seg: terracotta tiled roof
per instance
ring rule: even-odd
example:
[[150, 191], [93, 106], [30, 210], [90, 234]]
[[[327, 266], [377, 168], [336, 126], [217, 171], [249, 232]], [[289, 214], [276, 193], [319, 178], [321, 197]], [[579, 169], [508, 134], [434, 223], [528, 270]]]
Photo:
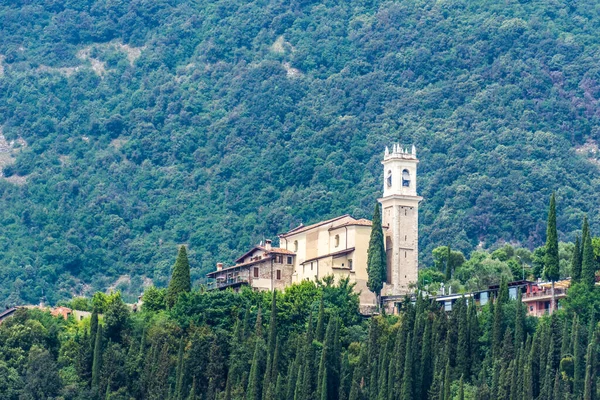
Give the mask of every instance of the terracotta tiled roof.
[[[236, 268], [249, 266], [273, 259], [272, 258], [272, 254], [278, 254], [295, 255], [295, 253], [291, 251], [285, 249], [277, 248], [272, 248], [272, 251], [267, 252], [265, 256], [259, 259], [255, 259], [247, 262], [239, 262], [232, 266], [221, 269], [222, 270], [213, 271], [207, 274], [208, 277], [213, 276], [218, 273], [225, 271], [231, 270]], [[256, 246], [251, 250], [260, 249], [265, 250], [262, 246]], [[250, 253], [249, 251], [246, 255]], [[243, 259], [244, 257], [239, 258]]]
[[337, 225], [333, 226], [328, 230], [333, 230], [341, 228], [347, 226], [372, 226], [372, 221], [365, 219], [357, 219], [359, 220], [350, 221]]
[[295, 255], [295, 253], [293, 251], [281, 248], [273, 248], [267, 253], [284, 254], [291, 255]]
[[349, 214], [346, 214], [341, 216], [327, 220], [323, 221], [310, 225], [307, 226], [301, 225], [285, 233], [279, 235], [279, 237], [284, 237], [289, 236], [293, 234], [297, 234], [317, 227], [331, 223], [333, 223], [341, 219], [349, 217], [352, 218]]

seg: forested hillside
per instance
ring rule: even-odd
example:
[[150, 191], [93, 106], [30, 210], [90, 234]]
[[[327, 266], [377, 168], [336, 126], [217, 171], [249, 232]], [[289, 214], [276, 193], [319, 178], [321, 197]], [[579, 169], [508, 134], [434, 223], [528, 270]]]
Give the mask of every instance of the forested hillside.
[[[504, 241], [532, 248], [543, 244], [547, 200], [552, 189], [558, 193], [560, 240], [572, 240], [584, 214], [600, 207], [597, 149], [600, 84], [600, 10], [598, 2], [505, 1], [356, 1], [294, 2], [223, 0], [210, 1], [140, 0], [129, 1], [55, 0], [0, 0], [0, 165], [0, 298], [13, 303], [36, 302], [44, 293], [50, 302], [89, 290], [116, 286], [129, 296], [138, 295], [143, 283], [165, 284], [178, 243], [189, 245], [193, 279], [198, 279], [218, 261], [231, 262], [234, 255], [262, 239], [294, 226], [345, 213], [369, 218], [381, 187], [381, 159], [385, 145], [398, 142], [417, 145], [419, 160], [419, 193], [425, 198], [420, 218], [422, 259], [427, 259], [434, 247], [444, 245], [467, 252], [479, 245], [491, 248]], [[599, 216], [591, 213], [591, 227], [598, 226]]]
[[525, 316], [525, 306], [519, 299], [510, 301], [508, 287], [504, 284], [496, 300], [480, 308], [473, 301], [458, 300], [452, 312], [446, 313], [436, 302], [419, 297], [414, 305], [405, 301], [400, 315], [383, 315], [364, 320], [358, 315], [358, 297], [346, 280], [336, 287], [329, 282], [305, 282], [288, 288], [284, 293], [254, 292], [249, 289], [240, 292], [184, 292], [172, 309], [165, 310], [165, 303], [146, 293], [141, 311], [131, 313], [118, 294], [107, 296], [98, 293], [88, 305], [94, 313], [83, 320], [55, 318], [38, 310], [21, 310], [0, 325], [0, 397], [7, 400], [52, 398], [69, 400], [90, 399], [128, 400], [132, 399], [247, 400], [364, 400], [401, 399], [406, 400], [579, 399], [590, 400], [599, 398], [600, 330], [592, 310], [600, 300], [598, 289], [591, 291], [584, 286], [573, 287], [561, 310], [539, 319]]

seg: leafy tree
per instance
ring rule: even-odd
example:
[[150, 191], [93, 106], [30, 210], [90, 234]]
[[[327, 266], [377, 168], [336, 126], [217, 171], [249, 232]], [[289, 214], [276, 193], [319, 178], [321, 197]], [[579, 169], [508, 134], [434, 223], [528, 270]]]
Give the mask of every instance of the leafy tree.
[[38, 346], [33, 346], [30, 350], [28, 355], [24, 391], [26, 398], [37, 400], [51, 398], [57, 395], [60, 389], [60, 379], [56, 363], [49, 351]]
[[116, 342], [120, 342], [122, 338], [122, 334], [124, 330], [128, 329], [130, 322], [130, 314], [129, 309], [123, 301], [119, 292], [118, 292], [111, 296], [106, 308], [104, 316], [105, 333], [107, 338]]
[[190, 292], [191, 288], [190, 273], [190, 267], [185, 246], [180, 246], [176, 261], [172, 269], [171, 280], [170, 280], [166, 296], [166, 301], [168, 306], [171, 307], [175, 304], [180, 294], [186, 292]]

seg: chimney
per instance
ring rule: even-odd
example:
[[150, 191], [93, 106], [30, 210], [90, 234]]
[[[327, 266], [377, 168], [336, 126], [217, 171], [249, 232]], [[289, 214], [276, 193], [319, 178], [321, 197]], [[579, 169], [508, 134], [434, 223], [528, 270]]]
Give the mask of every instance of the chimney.
[[271, 251], [272, 249], [272, 241], [270, 239], [266, 239], [265, 242], [265, 250], [267, 251]]
[[223, 263], [217, 263], [216, 265], [217, 271], [221, 271], [223, 268]]

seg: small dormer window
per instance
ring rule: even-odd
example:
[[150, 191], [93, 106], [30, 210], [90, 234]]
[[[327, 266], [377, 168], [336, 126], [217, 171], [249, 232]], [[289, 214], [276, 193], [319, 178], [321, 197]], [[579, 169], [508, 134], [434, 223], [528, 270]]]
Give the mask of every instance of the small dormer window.
[[340, 238], [339, 235], [335, 235], [335, 247], [338, 247], [340, 242]]
[[391, 187], [392, 185], [392, 172], [390, 169], [387, 174], [386, 180], [387, 186], [387, 187]]
[[402, 186], [405, 187], [410, 187], [410, 174], [408, 170], [406, 168], [402, 173]]

